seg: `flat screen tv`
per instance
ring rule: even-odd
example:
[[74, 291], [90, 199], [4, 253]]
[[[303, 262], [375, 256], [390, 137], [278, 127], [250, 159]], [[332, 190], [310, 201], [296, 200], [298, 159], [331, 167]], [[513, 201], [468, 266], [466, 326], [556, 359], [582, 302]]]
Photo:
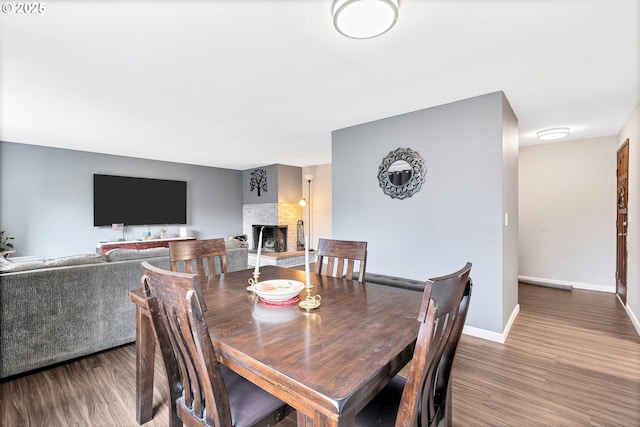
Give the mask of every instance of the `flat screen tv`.
[[181, 181], [130, 177], [94, 174], [94, 226], [103, 226], [122, 223], [128, 225], [187, 224], [187, 182]]

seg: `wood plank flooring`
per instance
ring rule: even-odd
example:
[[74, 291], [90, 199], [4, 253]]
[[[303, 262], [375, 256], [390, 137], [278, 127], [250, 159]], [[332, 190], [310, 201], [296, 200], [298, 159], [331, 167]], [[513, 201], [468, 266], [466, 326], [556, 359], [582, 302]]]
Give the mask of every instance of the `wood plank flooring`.
[[624, 310], [614, 294], [580, 290], [567, 291], [528, 285], [519, 285], [520, 312], [504, 346], [469, 336], [463, 336], [453, 369], [454, 424], [464, 426], [640, 426], [640, 339]]
[[[453, 372], [453, 424], [459, 426], [640, 426], [640, 339], [615, 295], [583, 290], [567, 291], [530, 285], [519, 285], [520, 313], [505, 345], [463, 335], [459, 346]], [[121, 347], [42, 371], [0, 383], [0, 426], [138, 426], [135, 417], [135, 345]], [[156, 354], [155, 418], [144, 426], [168, 426], [168, 399], [161, 359]], [[280, 424], [284, 427], [296, 426], [294, 414]]]

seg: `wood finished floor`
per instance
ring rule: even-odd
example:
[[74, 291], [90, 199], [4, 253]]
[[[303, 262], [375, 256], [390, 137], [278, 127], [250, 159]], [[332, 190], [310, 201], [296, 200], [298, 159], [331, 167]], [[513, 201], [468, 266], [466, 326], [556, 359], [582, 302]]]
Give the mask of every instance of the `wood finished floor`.
[[[463, 335], [459, 346], [453, 372], [453, 421], [455, 426], [640, 426], [640, 339], [615, 295], [590, 291], [566, 291], [529, 285], [519, 285], [520, 312], [505, 345]], [[135, 349], [132, 344], [49, 369], [0, 383], [0, 426], [138, 426], [135, 417]], [[156, 369], [155, 418], [144, 426], [166, 426], [168, 418], [167, 394], [162, 369]], [[296, 426], [294, 414], [279, 425], [285, 427]], [[162, 367], [158, 354], [156, 364]]]

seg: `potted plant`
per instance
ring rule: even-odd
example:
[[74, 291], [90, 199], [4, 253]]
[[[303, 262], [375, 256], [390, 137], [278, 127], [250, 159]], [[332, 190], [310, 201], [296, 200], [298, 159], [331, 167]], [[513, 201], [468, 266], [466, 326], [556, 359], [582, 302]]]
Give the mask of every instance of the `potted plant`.
[[9, 236], [5, 236], [5, 231], [0, 231], [0, 255], [1, 255], [6, 258], [11, 254], [15, 252], [13, 243], [10, 242], [16, 238]]

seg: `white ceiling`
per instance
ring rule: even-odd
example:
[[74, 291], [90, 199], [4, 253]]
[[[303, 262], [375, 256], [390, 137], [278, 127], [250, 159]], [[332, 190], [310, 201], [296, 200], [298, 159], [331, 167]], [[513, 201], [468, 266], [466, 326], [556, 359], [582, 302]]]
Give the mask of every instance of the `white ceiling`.
[[640, 102], [640, 0], [400, 0], [399, 20], [393, 29], [377, 39], [350, 40], [333, 29], [330, 10], [334, 0], [58, 1], [46, 0], [44, 13], [15, 14], [18, 2], [7, 2], [15, 11], [0, 14], [0, 140], [243, 170], [276, 163], [303, 166], [331, 163], [331, 131], [345, 127], [497, 91], [504, 92], [519, 120], [520, 145], [534, 144], [536, 130], [565, 125], [572, 129], [571, 140], [618, 134], [629, 115]]

